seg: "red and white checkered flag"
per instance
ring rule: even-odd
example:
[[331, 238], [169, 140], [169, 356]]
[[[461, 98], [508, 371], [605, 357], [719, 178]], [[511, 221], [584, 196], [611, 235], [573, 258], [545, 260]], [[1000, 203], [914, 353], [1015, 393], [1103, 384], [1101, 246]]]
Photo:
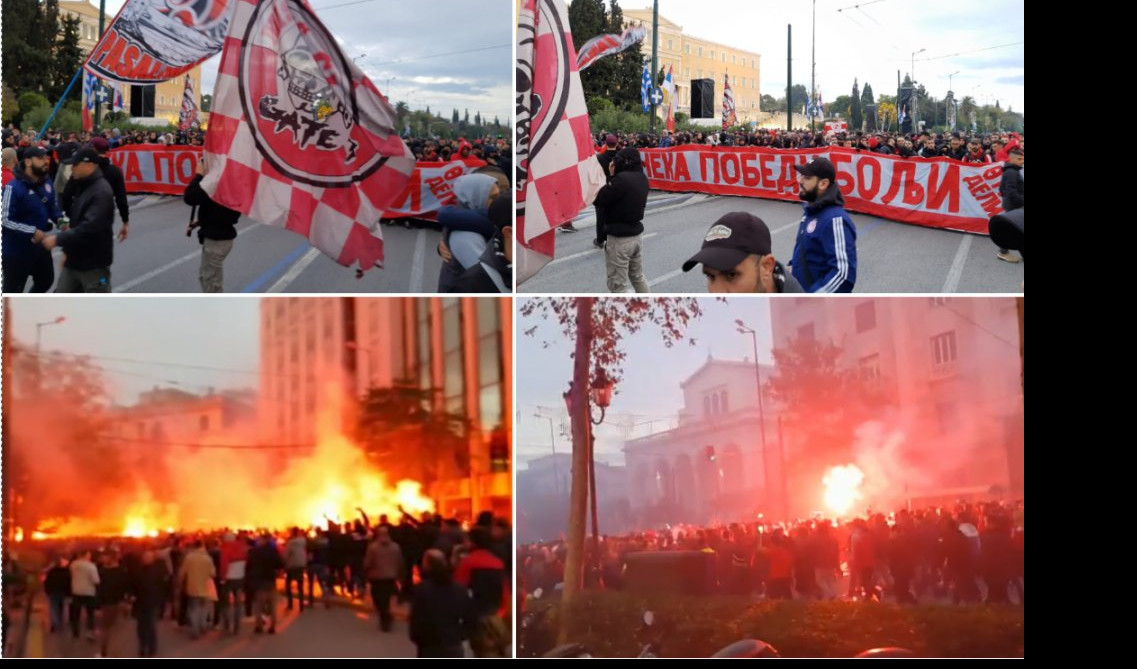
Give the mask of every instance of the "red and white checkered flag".
[[553, 258], [555, 228], [576, 216], [582, 208], [592, 203], [605, 181], [605, 176], [595, 156], [589, 121], [566, 9], [562, 0], [524, 0], [519, 19], [517, 62], [517, 214], [520, 237], [519, 283], [528, 279]]
[[331, 33], [323, 26], [305, 0], [239, 0], [224, 47], [205, 148], [209, 172], [201, 185], [214, 200], [265, 224], [284, 227], [306, 237], [310, 243], [343, 266], [365, 269], [381, 264], [384, 252], [378, 223], [383, 211], [403, 190], [415, 165], [414, 158], [395, 130], [396, 115], [392, 107], [357, 66], [343, 55]]

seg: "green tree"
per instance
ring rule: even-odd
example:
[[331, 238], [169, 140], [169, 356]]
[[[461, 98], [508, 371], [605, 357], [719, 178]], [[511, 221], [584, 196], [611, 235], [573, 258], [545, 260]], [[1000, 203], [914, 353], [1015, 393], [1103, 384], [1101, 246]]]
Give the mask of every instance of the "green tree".
[[849, 112], [850, 122], [849, 132], [855, 132], [862, 129], [863, 119], [863, 115], [861, 103], [861, 98], [858, 85], [857, 80], [855, 79], [850, 100], [850, 108]]
[[850, 96], [846, 95], [841, 95], [827, 105], [830, 116], [840, 116], [843, 118], [849, 119], [852, 100]]
[[451, 123], [456, 126], [460, 121], [460, 116], [458, 111], [455, 107], [452, 114], [452, 119]]
[[[607, 32], [608, 20], [604, 0], [574, 0], [569, 7], [569, 19], [574, 45], [577, 51], [589, 40], [596, 36]], [[586, 100], [595, 97], [608, 95], [613, 76], [613, 64], [609, 58], [602, 58], [594, 63], [580, 75]]]
[[869, 105], [876, 104], [871, 85], [866, 82], [861, 95], [862, 110]]
[[[48, 91], [48, 98], [53, 101], [61, 98], [69, 83], [81, 67], [83, 60], [83, 54], [79, 44], [79, 36], [80, 20], [72, 15], [62, 19], [62, 33], [57, 41], [53, 59], [51, 85]], [[68, 96], [81, 97], [81, 87], [77, 81]]]
[[437, 391], [419, 388], [413, 381], [402, 380], [386, 388], [372, 388], [360, 399], [359, 416], [355, 438], [371, 461], [393, 478], [412, 478], [429, 485], [438, 481], [469, 475], [469, 420], [463, 415], [434, 410], [431, 405]]
[[[612, 73], [607, 98], [613, 102], [617, 108], [639, 112], [642, 108], [640, 87], [645, 57], [639, 45], [635, 45], [616, 55], [607, 57], [612, 61]], [[611, 0], [608, 15], [608, 33], [621, 34], [624, 29], [624, 19], [621, 8], [617, 0]]]
[[[573, 457], [563, 599], [562, 620], [566, 617], [583, 584], [585, 522], [589, 496], [589, 473], [593, 471], [590, 443], [590, 388], [594, 379], [605, 377], [617, 384], [626, 354], [620, 346], [621, 339], [648, 327], [656, 329], [665, 345], [670, 347], [686, 339], [687, 326], [702, 315], [700, 303], [695, 298], [631, 298], [627, 300], [600, 300], [590, 297], [537, 298], [526, 302], [520, 307], [523, 317], [553, 321], [557, 330], [556, 339], [566, 338], [574, 343], [573, 374], [570, 389]], [[539, 330], [538, 324], [524, 331], [531, 337]], [[562, 640], [568, 632], [567, 626], [561, 626]], [[687, 339], [694, 346], [695, 339]]]
[[[45, 92], [45, 83], [50, 83], [43, 73], [50, 73], [52, 68], [52, 49], [56, 26], [51, 24], [48, 9], [49, 5], [57, 8], [54, 0], [42, 3], [32, 0], [7, 0], [0, 4], [3, 27], [2, 51], [3, 67], [0, 79], [14, 91], [17, 96], [25, 92]], [[49, 28], [53, 29], [46, 38], [43, 31]]]
[[466, 110], [465, 108], [462, 122], [467, 125], [469, 125], [470, 120], [470, 116], [467, 108]]
[[790, 108], [794, 113], [801, 113], [808, 103], [809, 95], [807, 88], [801, 84], [797, 84], [791, 87]]
[[[774, 96], [767, 94], [762, 94], [760, 101], [761, 111], [766, 112], [772, 112], [779, 111], [778, 106], [778, 101]], [[784, 111], [783, 107], [782, 111]]]
[[476, 111], [474, 125], [480, 127], [482, 124], [482, 118], [480, 114], [480, 110], [479, 112], [477, 112]]
[[0, 101], [0, 109], [2, 109], [2, 123], [6, 126], [17, 121], [20, 113], [17, 97], [12, 89], [6, 83], [2, 85], [2, 101]]

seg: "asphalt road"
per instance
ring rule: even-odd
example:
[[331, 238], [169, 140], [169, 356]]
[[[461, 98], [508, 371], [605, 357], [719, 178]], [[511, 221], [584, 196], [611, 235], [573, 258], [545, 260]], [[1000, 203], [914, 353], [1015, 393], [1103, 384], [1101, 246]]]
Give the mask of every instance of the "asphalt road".
[[[225, 292], [266, 293], [386, 293], [435, 292], [441, 262], [435, 250], [440, 238], [439, 232], [431, 227], [409, 229], [400, 225], [384, 225], [385, 265], [367, 272], [361, 279], [356, 279], [355, 270], [342, 267], [307, 243], [305, 238], [283, 229], [261, 225], [242, 217], [237, 227], [238, 236], [224, 267]], [[186, 238], [185, 230], [191, 210], [178, 197], [132, 197], [130, 236], [124, 243], [116, 242], [111, 284], [114, 292], [145, 293], [200, 293], [198, 275], [201, 251], [196, 237]], [[56, 249], [57, 276], [62, 253]], [[121, 225], [116, 213], [115, 234]]]
[[[1021, 293], [1024, 280], [1024, 263], [1010, 264], [996, 258], [997, 250], [987, 237], [899, 223], [863, 214], [852, 213], [857, 229], [858, 274], [855, 293]], [[749, 211], [766, 222], [772, 233], [774, 256], [787, 263], [792, 253], [801, 212], [801, 204], [741, 197], [655, 192], [651, 192], [644, 224], [644, 271], [653, 293], [706, 293], [705, 280], [698, 268], [683, 274], [680, 266], [699, 250], [705, 231], [723, 214], [734, 211]], [[604, 254], [592, 245], [595, 234], [595, 218], [591, 206], [573, 222], [579, 233], [557, 233], [556, 259], [517, 289], [521, 293], [606, 293]]]
[[[304, 613], [286, 610], [280, 597], [276, 635], [254, 634], [252, 619], [243, 620], [238, 636], [224, 636], [217, 630], [194, 642], [185, 629], [178, 629], [169, 619], [158, 623], [158, 657], [211, 658], [234, 657], [246, 658], [257, 657], [281, 658], [296, 657], [415, 657], [417, 651], [408, 638], [406, 622], [400, 619], [395, 620], [392, 631], [384, 633], [379, 630], [376, 615], [359, 607], [306, 608]], [[94, 657], [99, 650], [98, 644], [85, 638], [73, 639], [69, 633], [50, 634], [45, 611], [40, 610], [28, 638], [27, 657]], [[111, 657], [137, 657], [136, 623], [127, 617], [118, 623], [111, 644]]]

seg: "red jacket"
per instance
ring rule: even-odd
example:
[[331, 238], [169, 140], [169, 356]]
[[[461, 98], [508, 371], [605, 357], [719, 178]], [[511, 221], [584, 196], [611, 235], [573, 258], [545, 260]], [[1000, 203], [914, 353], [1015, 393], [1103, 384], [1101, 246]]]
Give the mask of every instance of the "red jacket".
[[15, 175], [14, 171], [9, 168], [5, 167], [2, 170], [2, 183], [0, 183], [0, 187], [6, 186], [9, 182], [15, 179]]
[[222, 544], [219, 574], [219, 578], [224, 580], [229, 567], [232, 562], [247, 561], [249, 548], [247, 544], [238, 539], [233, 541]]

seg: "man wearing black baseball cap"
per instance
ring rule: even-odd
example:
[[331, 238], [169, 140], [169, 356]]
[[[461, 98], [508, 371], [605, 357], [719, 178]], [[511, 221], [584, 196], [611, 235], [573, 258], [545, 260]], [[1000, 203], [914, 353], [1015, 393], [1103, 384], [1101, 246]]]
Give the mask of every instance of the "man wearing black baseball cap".
[[856, 278], [857, 265], [855, 224], [843, 207], [844, 200], [836, 181], [836, 172], [832, 163], [824, 157], [817, 157], [808, 163], [795, 165], [798, 174], [799, 196], [803, 201], [803, 213], [791, 262], [791, 272], [808, 293], [852, 293]]
[[50, 236], [37, 233], [37, 238], [48, 251], [57, 246], [63, 248], [66, 257], [56, 289], [58, 293], [111, 293], [110, 269], [113, 259], [114, 194], [112, 188], [103, 176], [99, 166], [99, 156], [96, 150], [88, 145], [73, 154], [67, 162], [73, 167], [69, 190], [73, 197], [69, 206], [70, 229]]
[[705, 235], [701, 250], [681, 266], [685, 273], [701, 263], [710, 293], [803, 293], [802, 287], [793, 276], [787, 276], [783, 267], [773, 256], [769, 229], [761, 219], [747, 212], [731, 212], [718, 219]]

